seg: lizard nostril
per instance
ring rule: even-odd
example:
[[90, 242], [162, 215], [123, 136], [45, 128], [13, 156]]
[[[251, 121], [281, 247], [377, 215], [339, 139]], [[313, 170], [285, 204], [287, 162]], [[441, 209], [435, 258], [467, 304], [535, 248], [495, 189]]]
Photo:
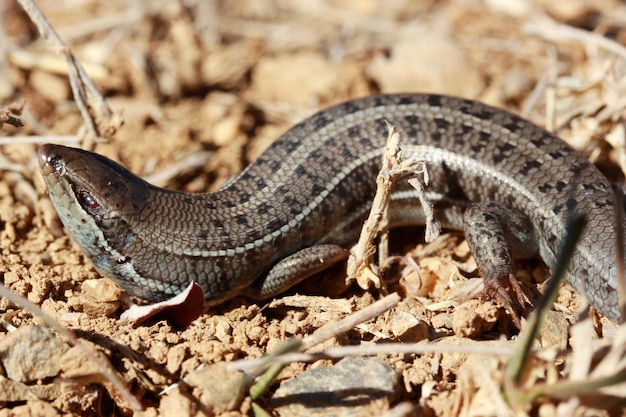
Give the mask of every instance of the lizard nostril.
[[42, 174], [46, 176], [55, 172], [63, 176], [65, 171], [63, 161], [61, 157], [55, 150], [55, 146], [51, 144], [44, 144], [39, 147], [37, 154], [40, 167]]

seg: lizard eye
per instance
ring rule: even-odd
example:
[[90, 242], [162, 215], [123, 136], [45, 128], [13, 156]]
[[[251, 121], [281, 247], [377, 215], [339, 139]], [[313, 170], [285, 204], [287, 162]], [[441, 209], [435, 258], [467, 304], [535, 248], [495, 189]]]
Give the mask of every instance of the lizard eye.
[[106, 212], [106, 210], [92, 194], [85, 188], [77, 187], [75, 190], [75, 194], [78, 202], [85, 211], [92, 216], [97, 218], [101, 218]]

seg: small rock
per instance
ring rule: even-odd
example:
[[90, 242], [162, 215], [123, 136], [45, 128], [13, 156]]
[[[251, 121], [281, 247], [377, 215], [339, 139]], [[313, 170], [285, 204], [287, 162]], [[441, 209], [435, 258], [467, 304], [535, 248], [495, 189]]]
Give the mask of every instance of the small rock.
[[0, 376], [0, 402], [18, 402], [30, 400], [34, 398], [49, 400], [53, 400], [60, 395], [61, 385], [56, 383], [41, 385], [37, 384], [33, 385], [28, 385]]
[[6, 372], [7, 377], [12, 380], [26, 383], [55, 376], [60, 372], [60, 358], [69, 348], [67, 344], [48, 329], [43, 327], [31, 326], [23, 326], [0, 341], [0, 360]]
[[266, 101], [286, 102], [305, 106], [310, 105], [313, 98], [331, 95], [335, 85], [337, 68], [320, 54], [311, 52], [304, 52], [296, 54], [287, 54], [262, 58], [254, 69], [252, 76], [251, 94], [256, 97], [262, 97]]
[[375, 358], [349, 357], [330, 367], [310, 369], [302, 373], [295, 378], [284, 382], [276, 392], [270, 401], [270, 405], [282, 416], [354, 416], [359, 415], [370, 402], [384, 398], [392, 402], [396, 394], [399, 380], [396, 372], [383, 361]]
[[414, 315], [405, 311], [399, 311], [392, 323], [391, 331], [393, 335], [400, 339], [402, 342], [409, 343], [415, 343], [423, 340], [428, 339], [429, 331], [428, 325], [423, 321], [419, 319]]
[[540, 340], [542, 348], [554, 348], [561, 351], [567, 349], [569, 337], [569, 325], [564, 315], [553, 311], [548, 311], [544, 319], [544, 324], [540, 329]]
[[454, 310], [452, 327], [455, 335], [471, 338], [492, 330], [499, 318], [498, 309], [494, 303], [490, 302], [482, 302], [481, 300], [473, 298], [466, 301], [458, 305]]
[[466, 53], [454, 39], [448, 36], [415, 30], [406, 32], [394, 45], [389, 54], [377, 56], [367, 68], [367, 73], [381, 88], [382, 92], [391, 93], [413, 91], [450, 94], [468, 98], [475, 97], [481, 92], [484, 87], [483, 77], [479, 68], [473, 64]]
[[199, 388], [200, 392], [198, 398], [203, 405], [205, 410], [210, 410], [216, 414], [237, 409], [240, 405], [243, 399], [245, 391], [248, 386], [248, 378], [241, 372], [233, 372], [228, 370], [226, 363], [216, 363], [218, 364], [208, 365], [189, 374], [186, 378], [188, 385]]
[[116, 302], [120, 299], [121, 289], [112, 279], [106, 278], [100, 278], [96, 279], [88, 279], [82, 282], [81, 287], [82, 291], [87, 295], [100, 302]]

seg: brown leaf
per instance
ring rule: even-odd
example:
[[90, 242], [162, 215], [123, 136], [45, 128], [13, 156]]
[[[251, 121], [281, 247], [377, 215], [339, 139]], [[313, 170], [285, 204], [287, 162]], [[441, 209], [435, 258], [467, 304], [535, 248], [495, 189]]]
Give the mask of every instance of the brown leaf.
[[142, 306], [134, 305], [122, 314], [121, 319], [131, 321], [135, 328], [145, 321], [150, 318], [156, 321], [164, 319], [179, 329], [184, 329], [204, 312], [204, 293], [202, 289], [196, 282], [192, 282], [183, 292], [168, 300], [150, 305]]

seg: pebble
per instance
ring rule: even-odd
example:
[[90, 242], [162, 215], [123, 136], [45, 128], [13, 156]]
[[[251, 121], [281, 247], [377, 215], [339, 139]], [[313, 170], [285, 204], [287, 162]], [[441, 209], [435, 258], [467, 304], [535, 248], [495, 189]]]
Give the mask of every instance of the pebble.
[[296, 377], [283, 383], [270, 400], [270, 405], [278, 412], [281, 417], [300, 416], [314, 417], [319, 416], [356, 416], [361, 414], [371, 401], [386, 398], [390, 403], [395, 398], [398, 391], [399, 378], [397, 374], [390, 366], [380, 359], [360, 357], [348, 357], [329, 367], [309, 369]]
[[0, 361], [9, 379], [20, 382], [27, 383], [56, 376], [60, 370], [60, 358], [68, 349], [68, 345], [47, 328], [34, 326], [24, 326], [4, 337], [0, 343]]

